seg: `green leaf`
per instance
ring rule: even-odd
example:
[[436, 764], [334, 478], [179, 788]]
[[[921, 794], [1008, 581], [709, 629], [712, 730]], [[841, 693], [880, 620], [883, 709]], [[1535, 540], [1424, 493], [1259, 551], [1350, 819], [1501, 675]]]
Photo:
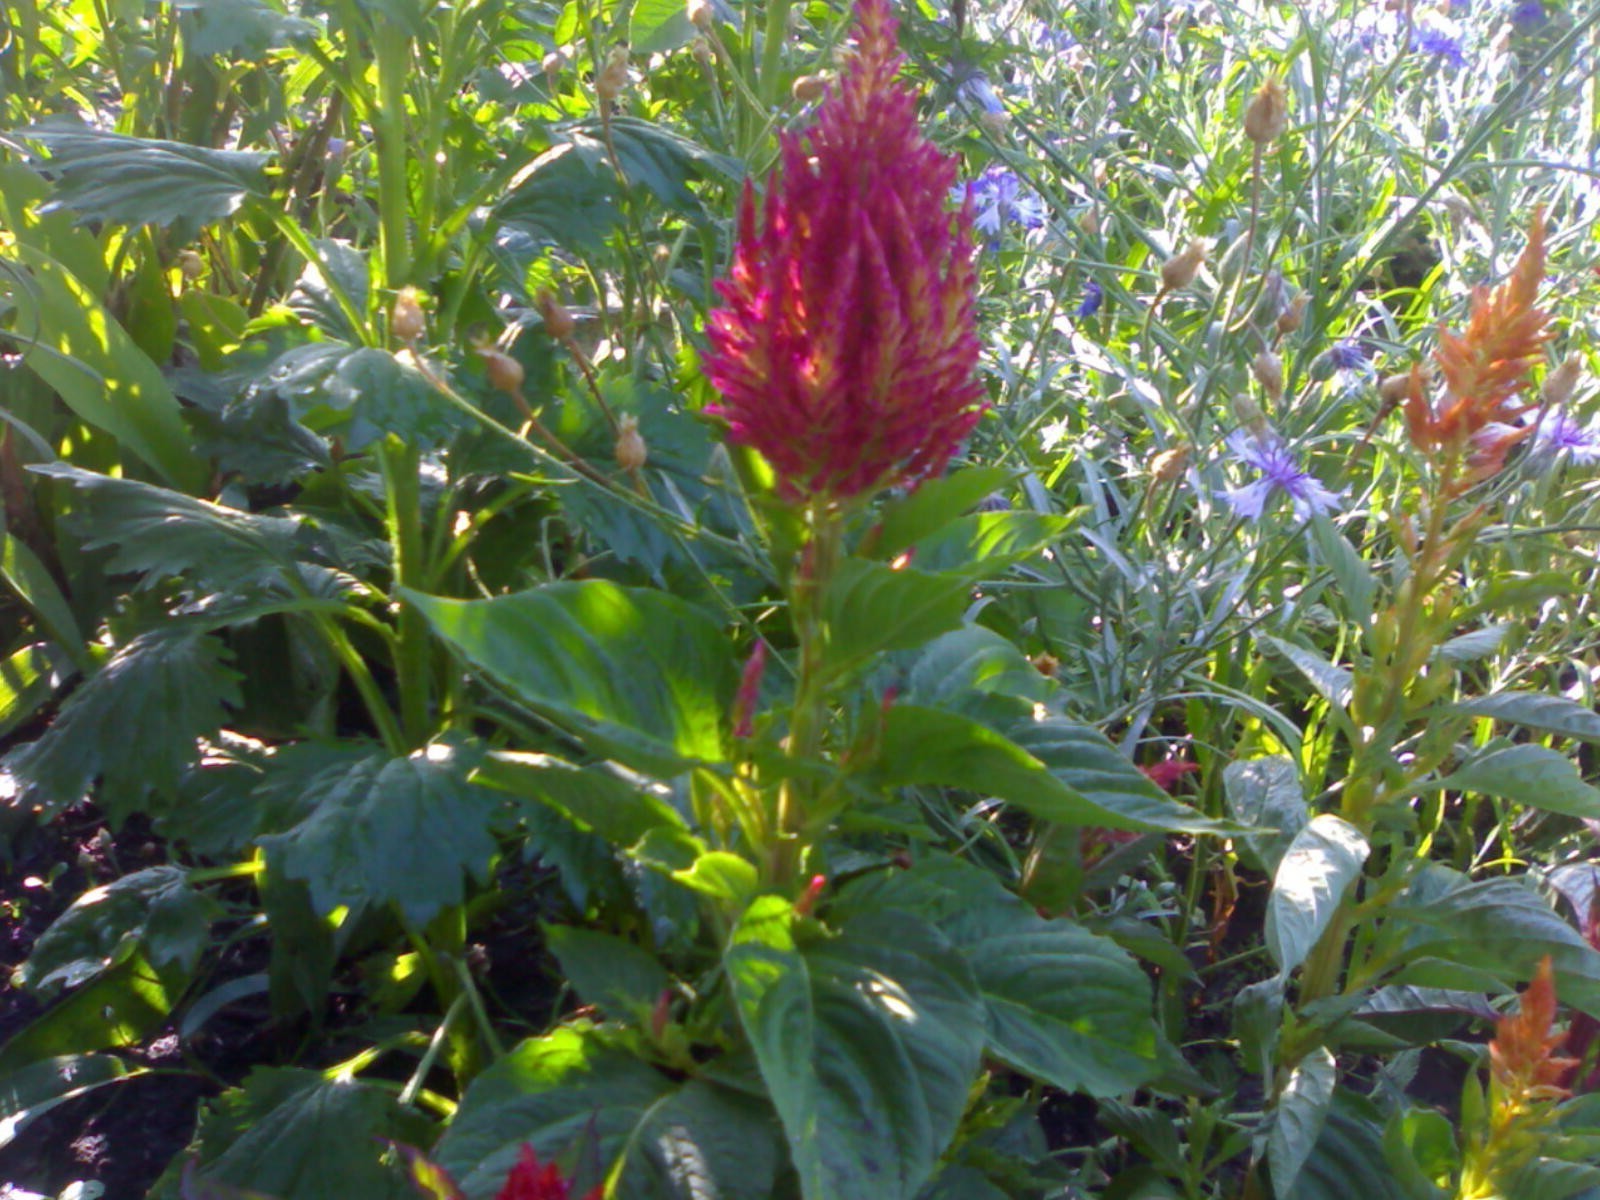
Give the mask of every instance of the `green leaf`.
[[252, 62], [262, 59], [268, 50], [317, 33], [317, 26], [308, 20], [283, 14], [262, 0], [174, 0], [173, 9], [192, 15], [183, 27], [185, 44], [190, 53], [204, 56], [226, 55]]
[[1293, 1191], [1286, 1191], [1274, 1181], [1274, 1196], [1296, 1200], [1398, 1200], [1419, 1200], [1416, 1196], [1405, 1193], [1386, 1163], [1382, 1143], [1383, 1119], [1370, 1100], [1344, 1089], [1335, 1089], [1331, 1104], [1327, 1108], [1319, 1137], [1294, 1181]]
[[909, 549], [974, 507], [1010, 481], [1014, 473], [1003, 467], [972, 467], [957, 471], [946, 477], [924, 483], [908, 496], [884, 507], [876, 534], [871, 536], [872, 555], [889, 560]]
[[[260, 1067], [249, 1075], [242, 1088], [232, 1089], [205, 1106], [187, 1157], [197, 1159], [195, 1173], [200, 1181], [228, 1185], [293, 1200], [415, 1200], [404, 1169], [386, 1161], [388, 1141], [427, 1141], [430, 1131], [425, 1122], [401, 1109], [392, 1093], [339, 1076], [330, 1078], [311, 1070]], [[176, 1197], [177, 1163], [167, 1171], [153, 1195]]]
[[1156, 1029], [1152, 1020], [1149, 981], [1136, 962], [1112, 940], [1091, 933], [1067, 919], [1046, 920], [982, 869], [949, 857], [938, 856], [921, 860], [911, 870], [875, 874], [843, 891], [830, 911], [848, 922], [850, 914], [892, 909], [912, 913], [933, 923], [967, 959], [982, 998], [986, 1016], [987, 1052], [1025, 1075], [1064, 1089], [1103, 1097], [1120, 1094], [1151, 1080], [1159, 1070]]
[[111, 546], [118, 548], [106, 565], [109, 574], [141, 574], [142, 586], [155, 587], [172, 578], [186, 576], [217, 591], [249, 590], [282, 583], [292, 572], [302, 528], [296, 519], [249, 514], [131, 479], [113, 477], [58, 463], [32, 468], [40, 474], [69, 483], [82, 495], [79, 513], [87, 550]]
[[1286, 851], [1308, 822], [1309, 816], [1297, 763], [1286, 755], [1231, 762], [1223, 773], [1224, 790], [1231, 814], [1239, 823], [1268, 831], [1241, 838], [1241, 856], [1268, 873], [1275, 873]]
[[628, 40], [632, 54], [645, 55], [668, 52], [682, 48], [694, 40], [699, 31], [688, 19], [685, 5], [677, 0], [636, 0], [631, 11]]
[[761, 882], [755, 864], [732, 852], [714, 850], [700, 853], [689, 867], [672, 871], [672, 877], [693, 891], [741, 907], [752, 899]]
[[702, 612], [673, 596], [654, 591], [624, 588], [602, 580], [558, 583], [490, 600], [459, 601], [403, 592], [424, 614], [437, 634], [527, 706], [583, 736], [593, 749], [645, 771], [671, 775], [699, 762], [717, 762], [724, 756], [723, 728], [736, 684], [731, 648], [719, 625]]
[[584, 1001], [598, 1005], [606, 1014], [623, 1019], [636, 1019], [648, 1015], [661, 993], [671, 986], [671, 978], [654, 956], [626, 939], [602, 932], [566, 926], [545, 926], [546, 943], [559, 961], [563, 974]]
[[499, 1191], [525, 1143], [545, 1162], [597, 1164], [603, 1176], [622, 1163], [617, 1193], [633, 1200], [769, 1200], [778, 1166], [778, 1132], [769, 1107], [752, 1097], [703, 1079], [677, 1084], [626, 1050], [611, 1048], [602, 1032], [580, 1025], [524, 1042], [474, 1080], [433, 1157], [471, 1200], [489, 1200]]
[[603, 246], [606, 236], [620, 223], [621, 213], [616, 203], [617, 182], [613, 173], [602, 172], [577, 146], [563, 142], [542, 153], [515, 176], [505, 196], [495, 206], [492, 223], [513, 225], [540, 241], [553, 243], [576, 253], [592, 252]]
[[1051, 720], [1020, 728], [1015, 741], [966, 717], [934, 709], [896, 703], [886, 715], [874, 777], [884, 787], [917, 784], [954, 787], [1005, 799], [1040, 819], [1068, 825], [1088, 825], [1136, 831], [1235, 831], [1235, 827], [1209, 818], [1170, 799], [1116, 752], [1097, 732], [1065, 721]]
[[119, 649], [105, 665], [70, 696], [46, 734], [6, 756], [6, 767], [28, 790], [28, 799], [52, 813], [80, 801], [98, 775], [102, 782], [96, 798], [114, 822], [120, 822], [152, 792], [171, 796], [176, 790], [185, 768], [197, 757], [197, 739], [215, 735], [225, 718], [224, 706], [240, 704], [236, 675], [225, 666], [226, 650], [217, 638], [198, 634], [180, 625], [141, 635]]
[[1511, 628], [1509, 624], [1498, 624], [1465, 633], [1450, 639], [1438, 647], [1436, 654], [1445, 661], [1457, 665], [1475, 661], [1492, 656], [1499, 650]]
[[1370, 569], [1343, 535], [1334, 526], [1326, 514], [1315, 512], [1311, 521], [1310, 529], [1320, 555], [1331, 571], [1347, 612], [1364, 627], [1371, 623], [1376, 582]]
[[189, 977], [175, 962], [157, 968], [137, 953], [66, 996], [0, 1046], [0, 1078], [43, 1059], [125, 1046], [139, 1042], [166, 1023], [173, 1006], [189, 983]]
[[1272, 1177], [1274, 1194], [1284, 1197], [1295, 1196], [1295, 1184], [1323, 1129], [1333, 1098], [1338, 1070], [1331, 1052], [1325, 1047], [1318, 1047], [1295, 1066], [1277, 1098], [1267, 1139], [1267, 1157]]
[[13, 1071], [0, 1078], [0, 1149], [10, 1144], [34, 1119], [63, 1102], [102, 1086], [144, 1074], [144, 1068], [131, 1068], [114, 1056], [103, 1054], [72, 1054], [43, 1059]]
[[58, 678], [47, 643], [35, 643], [20, 648], [0, 663], [0, 739], [34, 716], [53, 695]]
[[193, 454], [178, 402], [156, 364], [142, 353], [90, 289], [55, 260], [24, 243], [14, 249], [26, 269], [26, 285], [11, 289], [9, 299], [15, 310], [15, 331], [30, 331], [33, 339], [24, 347], [23, 360], [80, 419], [114, 437], [124, 450], [157, 472], [164, 482], [186, 492], [198, 492], [205, 486], [207, 466]]
[[849, 922], [836, 938], [797, 948], [787, 921], [793, 910], [779, 897], [756, 900], [736, 930], [724, 961], [739, 1013], [785, 1131], [804, 1200], [912, 1200], [956, 1131], [981, 1056], [984, 1022], [981, 1001], [965, 961], [932, 926], [907, 914], [878, 911]]
[[75, 987], [130, 958], [138, 948], [156, 967], [175, 962], [186, 973], [192, 973], [208, 944], [211, 925], [221, 912], [216, 904], [190, 887], [186, 870], [172, 866], [161, 866], [139, 871], [82, 894], [38, 939], [27, 961], [14, 974], [12, 984], [46, 996], [63, 987]]
[[1360, 876], [1371, 848], [1358, 828], [1332, 814], [1318, 814], [1294, 837], [1276, 870], [1266, 918], [1265, 935], [1267, 947], [1283, 978], [1303, 963], [1329, 923], [1349, 886]]
[[1536, 692], [1503, 692], [1495, 694], [1463, 700], [1451, 706], [1451, 711], [1468, 716], [1485, 717], [1535, 730], [1600, 743], [1600, 715], [1587, 706], [1560, 696]]
[[962, 571], [973, 577], [997, 575], [1010, 565], [1028, 557], [1058, 538], [1073, 523], [1070, 518], [1044, 515], [1026, 510], [973, 513], [947, 523], [917, 544], [913, 561], [919, 569], [931, 573]]
[[974, 716], [974, 702], [995, 694], [1035, 702], [1046, 700], [1056, 690], [1054, 684], [1045, 678], [1010, 640], [982, 626], [966, 626], [937, 637], [923, 648], [908, 673], [903, 699], [908, 702]]
[[473, 774], [474, 781], [539, 801], [579, 824], [589, 827], [609, 842], [625, 848], [633, 846], [655, 830], [689, 834], [689, 827], [680, 814], [664, 799], [653, 792], [646, 779], [626, 779], [605, 764], [580, 767], [546, 755], [495, 750], [486, 756]]
[[[609, 138], [623, 175], [632, 186], [642, 189], [667, 208], [691, 217], [702, 217], [705, 211], [687, 185], [690, 181], [710, 175], [726, 183], [738, 182], [744, 175], [743, 163], [730, 156], [717, 153], [664, 126], [633, 116], [613, 116], [609, 123]], [[605, 124], [597, 118], [586, 118], [553, 135], [557, 140], [569, 140], [585, 154], [597, 170], [612, 171]]]
[[1427, 785], [1429, 790], [1456, 790], [1497, 796], [1525, 806], [1579, 818], [1600, 819], [1600, 790], [1582, 781], [1574, 764], [1563, 754], [1542, 746], [1519, 744], [1489, 751], [1476, 757], [1451, 774]]
[[263, 846], [280, 853], [285, 874], [308, 883], [315, 908], [324, 915], [343, 905], [396, 903], [415, 923], [424, 924], [444, 908], [460, 905], [464, 898], [463, 873], [486, 882], [497, 846], [490, 827], [498, 803], [494, 792], [468, 781], [472, 755], [445, 742], [438, 742], [401, 759], [379, 751], [333, 765], [303, 780], [304, 802], [312, 811], [290, 831], [260, 839]]
[[84, 641], [70, 606], [51, 574], [28, 546], [12, 534], [0, 534], [0, 577], [31, 609], [38, 621], [40, 630], [69, 653], [78, 654]]
[[828, 662], [835, 672], [844, 672], [880, 652], [915, 648], [960, 625], [963, 613], [971, 601], [972, 576], [964, 572], [933, 574], [914, 567], [892, 568], [886, 564], [850, 557], [842, 562], [827, 586], [823, 602], [823, 617], [829, 629]]
[[1260, 634], [1257, 639], [1288, 660], [1312, 685], [1315, 690], [1332, 705], [1341, 710], [1348, 705], [1353, 694], [1353, 676], [1349, 670], [1332, 664], [1313, 650], [1271, 635]]
[[83, 220], [100, 220], [124, 226], [212, 223], [234, 214], [248, 195], [266, 195], [263, 167], [272, 156], [268, 153], [214, 149], [169, 141], [132, 137], [95, 129], [55, 130], [36, 128], [23, 131], [24, 136], [47, 147], [51, 156], [42, 167], [54, 178], [54, 197], [39, 210], [44, 214], [59, 208], [74, 212]]
[[432, 449], [466, 427], [466, 417], [446, 401], [418, 370], [385, 350], [333, 342], [316, 342], [287, 351], [275, 363], [260, 385], [293, 402], [295, 417], [320, 435], [338, 435], [348, 451], [363, 450], [393, 432], [420, 449]]

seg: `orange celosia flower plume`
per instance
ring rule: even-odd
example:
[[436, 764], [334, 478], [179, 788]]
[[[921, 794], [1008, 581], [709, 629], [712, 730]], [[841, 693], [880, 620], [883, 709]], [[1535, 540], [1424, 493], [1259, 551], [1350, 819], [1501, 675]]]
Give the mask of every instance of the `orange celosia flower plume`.
[[1522, 1102], [1544, 1099], [1563, 1099], [1569, 1094], [1561, 1084], [1577, 1061], [1557, 1054], [1565, 1039], [1565, 1032], [1552, 1032], [1557, 1004], [1551, 960], [1546, 955], [1533, 979], [1522, 994], [1518, 1013], [1500, 1019], [1489, 1049], [1492, 1077], [1506, 1098]]

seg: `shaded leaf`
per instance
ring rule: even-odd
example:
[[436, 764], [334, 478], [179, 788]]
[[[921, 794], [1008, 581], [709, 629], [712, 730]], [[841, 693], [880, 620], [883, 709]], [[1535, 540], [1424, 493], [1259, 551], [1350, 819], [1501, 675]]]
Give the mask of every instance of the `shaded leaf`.
[[1269, 831], [1259, 833], [1240, 839], [1242, 856], [1270, 874], [1276, 872], [1284, 854], [1308, 822], [1309, 816], [1297, 764], [1286, 755], [1231, 762], [1223, 772], [1224, 789], [1230, 813], [1239, 823]]
[[622, 1019], [636, 1018], [649, 1012], [661, 993], [671, 985], [671, 978], [655, 956], [626, 939], [602, 932], [566, 926], [545, 926], [546, 942], [559, 961], [563, 975], [585, 1002], [597, 1005], [607, 1014]]
[[1525, 806], [1579, 818], [1600, 819], [1600, 790], [1582, 781], [1575, 765], [1563, 754], [1543, 746], [1520, 744], [1489, 751], [1474, 758], [1446, 777], [1429, 784], [1429, 788], [1476, 792], [1500, 797]]
[[1294, 1067], [1275, 1104], [1267, 1140], [1267, 1154], [1275, 1194], [1286, 1197], [1296, 1195], [1295, 1186], [1304, 1165], [1320, 1136], [1332, 1102], [1337, 1076], [1337, 1068], [1332, 1054], [1324, 1047], [1318, 1047]]
[[1502, 692], [1486, 696], [1465, 699], [1452, 706], [1454, 712], [1471, 716], [1482, 716], [1536, 730], [1584, 740], [1600, 742], [1600, 715], [1584, 705], [1561, 696], [1535, 692]]
[[1295, 836], [1277, 867], [1268, 906], [1265, 930], [1266, 945], [1283, 978], [1303, 963], [1327, 927], [1348, 888], [1359, 878], [1371, 848], [1357, 827], [1332, 814], [1318, 814]]
[[71, 1054], [41, 1060], [20, 1068], [0, 1078], [0, 1148], [10, 1144], [32, 1120], [65, 1101], [99, 1087], [143, 1074], [143, 1068], [130, 1068], [119, 1059], [108, 1054]]

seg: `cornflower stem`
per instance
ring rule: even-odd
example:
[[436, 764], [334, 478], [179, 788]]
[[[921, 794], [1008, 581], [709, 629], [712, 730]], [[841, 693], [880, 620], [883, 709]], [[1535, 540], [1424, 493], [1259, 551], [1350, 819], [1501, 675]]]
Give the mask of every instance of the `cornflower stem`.
[[[425, 560], [420, 488], [420, 453], [392, 433], [384, 442], [380, 456], [385, 485], [387, 534], [393, 553], [393, 577], [396, 587], [425, 588], [431, 575]], [[401, 602], [397, 618], [397, 637], [394, 653], [402, 726], [406, 740], [412, 747], [422, 744], [428, 737], [430, 680], [429, 637], [425, 618], [412, 604]]]
[[[840, 516], [827, 501], [815, 500], [809, 505], [804, 519], [811, 536], [804, 546], [790, 589], [791, 612], [799, 649], [798, 677], [786, 748], [788, 756], [802, 765], [816, 758], [821, 748], [827, 713], [827, 626], [822, 615], [822, 600], [838, 559], [842, 529]], [[800, 834], [805, 825], [812, 784], [792, 776], [780, 786], [774, 823], [773, 872], [775, 885], [785, 889], [798, 878], [799, 859], [804, 848]]]

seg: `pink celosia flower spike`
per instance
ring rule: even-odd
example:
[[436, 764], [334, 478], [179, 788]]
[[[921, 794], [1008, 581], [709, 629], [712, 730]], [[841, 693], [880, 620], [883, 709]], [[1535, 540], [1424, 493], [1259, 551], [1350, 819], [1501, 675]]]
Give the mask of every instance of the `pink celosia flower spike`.
[[894, 484], [914, 484], [942, 469], [982, 414], [985, 394], [974, 373], [980, 347], [974, 326], [971, 200], [956, 214], [945, 207], [958, 165], [923, 138], [916, 117], [917, 95], [895, 79], [901, 62], [888, 0], [857, 0], [856, 52], [805, 132], [783, 135], [780, 161], [758, 218], [754, 188], [746, 182], [731, 270], [716, 286], [725, 306], [711, 314], [706, 372], [723, 399], [711, 411], [728, 421], [732, 441], [754, 447], [774, 466], [781, 495], [790, 500], [844, 500]]

